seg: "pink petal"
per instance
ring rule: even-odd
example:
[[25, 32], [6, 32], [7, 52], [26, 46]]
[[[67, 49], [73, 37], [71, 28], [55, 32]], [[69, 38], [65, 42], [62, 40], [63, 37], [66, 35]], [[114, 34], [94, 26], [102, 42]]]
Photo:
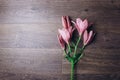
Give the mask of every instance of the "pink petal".
[[64, 40], [63, 40], [61, 35], [57, 35], [59, 43], [62, 49], [65, 49], [65, 44]]
[[78, 25], [82, 23], [82, 19], [78, 18], [76, 20], [76, 24]]
[[85, 45], [88, 38], [88, 34], [87, 30], [86, 30], [83, 35], [83, 42]]
[[69, 27], [68, 30], [71, 35], [72, 32], [72, 27]]
[[72, 30], [72, 32], [77, 28], [73, 27]]
[[69, 33], [72, 38], [72, 34], [75, 29], [76, 28], [72, 28], [72, 26], [68, 28]]
[[68, 16], [62, 16], [62, 23], [63, 27], [67, 29], [68, 28], [70, 27], [70, 21]]
[[84, 30], [88, 28], [88, 22], [86, 18], [83, 22], [84, 28]]
[[67, 22], [66, 20], [68, 28], [71, 26], [70, 21], [68, 16], [66, 16], [66, 18]]
[[83, 21], [79, 18], [77, 20], [77, 24], [79, 28], [79, 34], [82, 35], [85, 30], [85, 25]]
[[93, 35], [93, 31], [90, 31], [89, 34], [89, 36], [86, 42], [87, 45], [91, 40]]
[[58, 30], [64, 41], [68, 44], [69, 43], [70, 35], [68, 30], [64, 28], [61, 30], [60, 29]]
[[82, 21], [79, 27], [80, 27], [80, 35], [82, 35], [87, 28], [88, 26], [88, 22], [86, 18], [83, 22]]
[[68, 28], [66, 18], [65, 16], [62, 16], [62, 24], [64, 28]]
[[82, 24], [82, 20], [79, 18], [76, 19], [76, 23], [78, 26], [80, 30], [83, 25]]
[[[73, 21], [72, 22], [75, 26], [79, 34], [80, 34], [80, 29], [77, 24]], [[74, 27], [74, 29], [75, 29], [75, 28]]]

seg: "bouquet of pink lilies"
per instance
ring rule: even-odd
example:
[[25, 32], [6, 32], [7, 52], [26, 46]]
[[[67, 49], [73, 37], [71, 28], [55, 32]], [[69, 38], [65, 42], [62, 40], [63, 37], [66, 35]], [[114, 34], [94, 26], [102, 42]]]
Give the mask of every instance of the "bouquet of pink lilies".
[[[70, 21], [69, 17], [67, 16], [62, 16], [62, 24], [63, 28], [62, 29], [58, 29], [59, 34], [58, 35], [58, 40], [62, 49], [63, 49], [65, 57], [71, 64], [71, 80], [74, 80], [74, 67], [76, 63], [80, 60], [83, 55], [83, 52], [85, 48], [91, 41], [95, 34], [94, 33], [92, 30], [88, 32], [88, 30], [87, 30], [89, 27], [87, 19], [83, 20], [83, 21], [79, 18], [76, 19], [76, 22], [72, 21]], [[77, 29], [79, 36], [76, 41], [72, 40], [73, 33], [75, 30], [76, 29]], [[81, 48], [80, 46], [79, 48], [79, 43], [81, 42], [83, 43]], [[71, 22], [74, 24], [74, 27], [71, 26]]]

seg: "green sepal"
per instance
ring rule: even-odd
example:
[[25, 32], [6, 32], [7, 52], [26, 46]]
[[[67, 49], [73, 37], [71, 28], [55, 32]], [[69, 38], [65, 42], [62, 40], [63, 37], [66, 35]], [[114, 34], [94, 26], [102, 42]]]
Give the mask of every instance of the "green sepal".
[[72, 59], [71, 58], [71, 57], [66, 55], [65, 57], [70, 63]]

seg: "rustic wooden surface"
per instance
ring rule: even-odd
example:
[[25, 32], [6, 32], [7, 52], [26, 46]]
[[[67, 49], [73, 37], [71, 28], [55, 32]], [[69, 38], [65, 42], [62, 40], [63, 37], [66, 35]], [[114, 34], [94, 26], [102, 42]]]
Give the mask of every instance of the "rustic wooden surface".
[[0, 0], [0, 80], [69, 80], [70, 74], [70, 65], [63, 57], [62, 51], [58, 43], [56, 35], [57, 35], [57, 29], [62, 27], [61, 22], [61, 16], [64, 15], [70, 15], [73, 20], [78, 17], [82, 17], [82, 19], [87, 18], [91, 22], [95, 23], [94, 28], [94, 29], [97, 33], [97, 35], [93, 43], [87, 47], [85, 51], [85, 55], [76, 67], [75, 76], [76, 80], [120, 80], [120, 0]]

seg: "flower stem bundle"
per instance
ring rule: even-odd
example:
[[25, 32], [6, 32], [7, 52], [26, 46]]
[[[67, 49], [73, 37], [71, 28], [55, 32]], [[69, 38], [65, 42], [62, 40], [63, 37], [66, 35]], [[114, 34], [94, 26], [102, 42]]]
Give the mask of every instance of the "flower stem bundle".
[[[83, 57], [83, 52], [85, 48], [91, 41], [93, 39], [94, 33], [92, 30], [88, 32], [89, 25], [88, 24], [88, 20], [86, 19], [82, 21], [82, 19], [78, 18], [77, 18], [75, 23], [74, 21], [70, 21], [68, 16], [62, 16], [62, 24], [63, 28], [62, 29], [58, 29], [59, 34], [58, 35], [58, 40], [62, 49], [63, 49], [65, 57], [70, 63], [71, 65], [71, 80], [74, 80], [74, 72], [75, 64], [77, 64], [79, 60]], [[73, 32], [76, 31], [77, 31], [78, 35], [78, 37], [76, 41], [74, 41], [72, 37], [73, 37]], [[71, 22], [75, 25], [73, 27], [71, 24]], [[79, 44], [82, 43], [81, 47], [79, 47]]]

